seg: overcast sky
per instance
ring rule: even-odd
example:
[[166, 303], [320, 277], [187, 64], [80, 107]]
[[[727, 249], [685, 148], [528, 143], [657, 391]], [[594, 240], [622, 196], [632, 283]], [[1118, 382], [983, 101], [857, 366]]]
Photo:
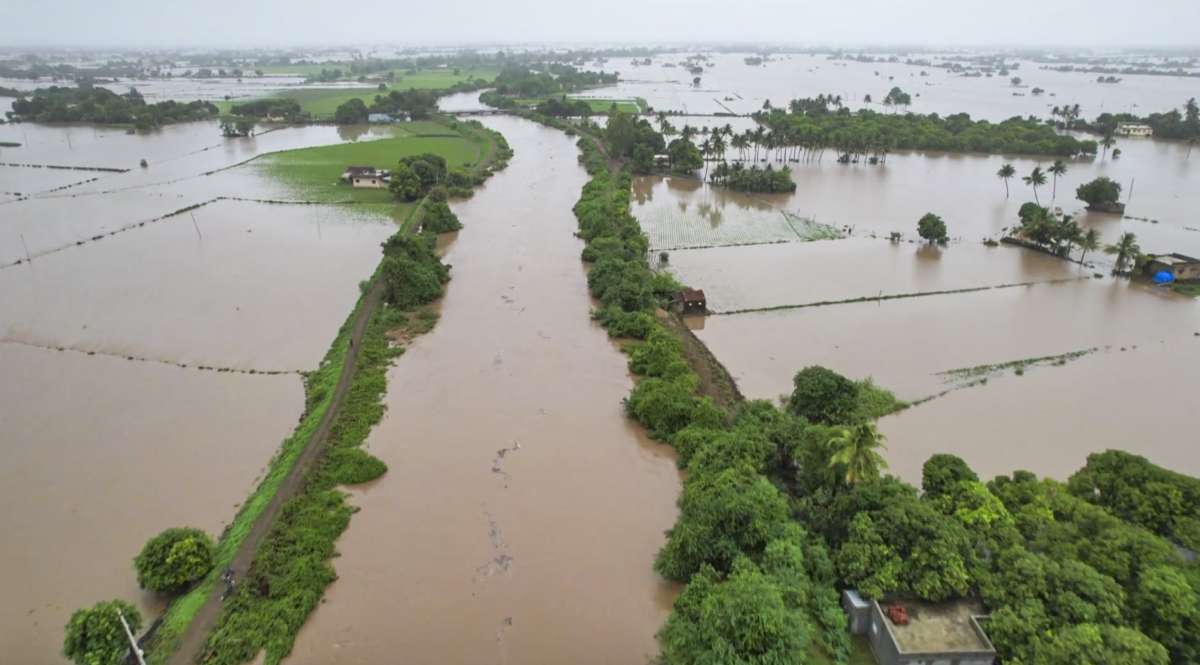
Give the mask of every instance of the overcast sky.
[[897, 44], [1020, 46], [1167, 46], [1200, 48], [1200, 0], [1157, 0], [1135, 3], [1124, 0], [739, 0], [433, 0], [427, 1], [249, 0], [238, 3], [191, 0], [0, 0], [0, 46], [271, 46], [331, 44], [420, 44], [555, 42], [577, 45], [600, 42], [759, 41], [826, 44]]

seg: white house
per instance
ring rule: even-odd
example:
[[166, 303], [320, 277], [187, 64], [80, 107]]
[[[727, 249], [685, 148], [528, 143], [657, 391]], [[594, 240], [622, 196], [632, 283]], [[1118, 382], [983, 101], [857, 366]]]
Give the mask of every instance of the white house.
[[1151, 137], [1153, 134], [1153, 130], [1148, 124], [1134, 123], [1120, 123], [1116, 129], [1116, 133], [1121, 136], [1140, 137]]
[[348, 166], [341, 176], [342, 181], [350, 184], [355, 188], [385, 188], [389, 185], [390, 176], [389, 171], [378, 169], [372, 166]]

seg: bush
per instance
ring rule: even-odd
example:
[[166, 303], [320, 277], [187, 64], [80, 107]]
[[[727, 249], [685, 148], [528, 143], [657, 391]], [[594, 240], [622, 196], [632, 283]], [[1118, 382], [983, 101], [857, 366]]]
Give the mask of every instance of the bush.
[[134, 564], [139, 584], [142, 588], [163, 593], [178, 592], [206, 575], [212, 569], [215, 546], [213, 540], [203, 531], [192, 528], [170, 528], [150, 539], [135, 559]]
[[932, 213], [927, 213], [918, 220], [918, 233], [921, 238], [931, 242], [944, 243], [948, 240], [947, 227], [943, 219], [939, 216]]
[[1120, 184], [1107, 177], [1101, 176], [1077, 188], [1077, 198], [1087, 203], [1087, 208], [1103, 208], [1118, 201], [1122, 188]]
[[674, 335], [661, 326], [656, 325], [651, 330], [645, 341], [632, 349], [629, 365], [630, 370], [638, 375], [671, 379], [688, 373], [689, 369], [682, 355], [682, 346]]
[[696, 377], [688, 374], [673, 379], [649, 378], [639, 382], [625, 401], [627, 412], [642, 424], [654, 439], [669, 440], [678, 431], [692, 424], [716, 428], [724, 426], [724, 415], [708, 397], [697, 397], [695, 393]]
[[422, 229], [437, 234], [460, 230], [462, 225], [459, 219], [444, 200], [431, 202], [426, 206], [422, 223]]
[[123, 614], [131, 630], [136, 634], [141, 628], [142, 618], [137, 609], [123, 600], [111, 600], [98, 603], [91, 608], [76, 610], [71, 616], [66, 626], [62, 654], [78, 665], [123, 665], [129, 644], [117, 613]]
[[593, 312], [593, 318], [606, 328], [610, 337], [619, 338], [645, 339], [657, 325], [653, 316], [646, 312], [626, 312], [618, 307], [608, 306]]

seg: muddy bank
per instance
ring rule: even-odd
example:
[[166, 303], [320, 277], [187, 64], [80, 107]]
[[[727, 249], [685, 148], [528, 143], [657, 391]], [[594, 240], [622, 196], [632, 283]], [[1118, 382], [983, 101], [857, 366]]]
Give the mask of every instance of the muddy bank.
[[589, 302], [571, 208], [586, 177], [576, 162], [576, 147], [561, 133], [516, 119], [498, 117], [485, 123], [505, 134], [517, 157], [470, 200], [453, 206], [465, 226], [445, 256], [455, 268], [436, 331], [417, 340], [389, 373], [388, 413], [369, 439], [370, 451], [389, 465], [387, 477], [354, 494], [362, 509], [339, 542], [338, 580], [299, 637], [291, 663], [381, 663], [399, 652], [415, 662], [640, 662], [657, 652], [653, 636], [665, 618], [674, 590], [655, 576], [650, 563], [674, 517], [679, 480], [667, 447], [649, 442], [622, 413], [621, 401], [631, 385], [623, 356], [589, 318]]

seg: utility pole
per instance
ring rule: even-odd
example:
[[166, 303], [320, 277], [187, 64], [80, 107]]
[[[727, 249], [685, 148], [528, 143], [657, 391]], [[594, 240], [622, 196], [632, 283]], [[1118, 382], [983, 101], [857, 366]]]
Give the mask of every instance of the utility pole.
[[20, 234], [21, 241], [23, 246], [25, 250], [26, 258], [27, 262], [31, 262], [31, 258], [29, 250], [26, 242], [24, 238], [23, 234]]
[[138, 645], [122, 613], [118, 609], [118, 615], [127, 637], [130, 644], [130, 648], [140, 665], [146, 665], [144, 658], [144, 653]]
[[1135, 179], [1136, 178], [1132, 177], [1131, 178], [1129, 189], [1126, 199], [1127, 204], [1131, 199], [1133, 191]]
[[198, 238], [202, 240], [202, 235], [199, 229], [193, 212], [189, 211], [190, 216], [198, 236]]

